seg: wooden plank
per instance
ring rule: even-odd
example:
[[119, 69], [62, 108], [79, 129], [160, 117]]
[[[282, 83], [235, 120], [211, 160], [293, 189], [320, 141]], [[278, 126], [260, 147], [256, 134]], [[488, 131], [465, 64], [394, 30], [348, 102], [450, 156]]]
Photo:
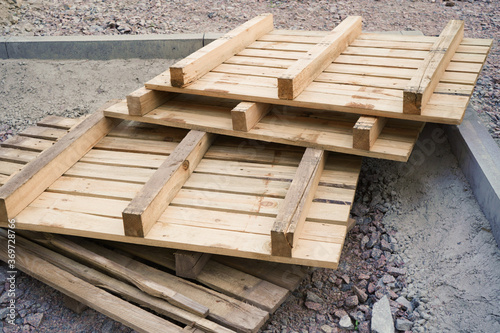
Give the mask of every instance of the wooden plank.
[[362, 26], [362, 20], [360, 16], [350, 16], [344, 20], [328, 35], [323, 38], [321, 42], [309, 50], [307, 54], [286, 70], [278, 79], [278, 97], [281, 99], [294, 99], [341, 53], [342, 53], [349, 44], [354, 41], [361, 32]]
[[65, 306], [66, 307], [78, 315], [88, 308], [88, 306], [76, 300], [71, 297], [64, 294], [63, 297], [63, 302]]
[[353, 128], [353, 147], [357, 149], [370, 150], [379, 136], [387, 122], [387, 118], [361, 116], [356, 123]]
[[58, 141], [52, 146], [40, 154], [36, 159], [29, 163], [19, 172], [5, 183], [0, 189], [0, 220], [5, 221], [14, 217], [58, 178], [72, 166], [119, 122], [115, 119], [105, 118], [102, 111], [98, 111], [79, 124], [69, 133]]
[[260, 37], [273, 29], [273, 18], [272, 14], [261, 14], [236, 28], [215, 41], [197, 51], [170, 67], [171, 80], [171, 84], [176, 87], [181, 87], [196, 80], [208, 72], [212, 69], [243, 49], [248, 45]]
[[231, 111], [233, 130], [248, 132], [251, 129], [268, 113], [271, 108], [270, 104], [247, 102], [241, 102], [234, 108]]
[[[16, 248], [16, 267], [31, 276], [61, 292], [102, 313], [107, 316], [124, 324], [140, 332], [156, 333], [159, 332], [182, 332], [182, 329], [170, 322], [140, 308], [82, 280], [50, 263], [41, 259], [37, 255], [18, 245]], [[8, 259], [6, 251], [0, 251], [0, 259], [7, 263]], [[0, 243], [2, 247], [7, 248], [7, 239], [0, 236]]]
[[14, 136], [1, 143], [0, 142], [0, 146], [8, 148], [12, 148], [26, 150], [36, 152], [40, 152], [49, 148], [55, 143], [51, 140], [38, 139], [29, 137], [18, 136]]
[[439, 38], [433, 45], [431, 49], [421, 65], [403, 92], [403, 113], [410, 114], [420, 114], [422, 109], [425, 108], [442, 76], [455, 53], [463, 37], [464, 29], [464, 25], [463, 21], [451, 20], [440, 34]]
[[197, 252], [187, 251], [177, 251], [173, 254], [175, 255], [175, 269], [176, 275], [182, 277], [187, 278], [196, 279], [201, 271], [205, 266], [211, 256], [210, 254]]
[[[33, 242], [38, 242], [41, 244], [50, 244], [42, 234], [22, 231], [20, 236], [16, 237], [16, 242], [31, 252], [36, 254], [40, 258], [49, 262], [83, 280], [89, 283], [100, 287], [108, 291], [120, 296], [129, 301], [150, 309], [184, 324], [200, 328], [208, 332], [230, 332], [232, 331], [202, 317], [198, 316], [180, 308], [174, 306], [160, 298], [151, 296], [145, 293], [133, 286], [77, 262], [61, 254]], [[93, 296], [89, 294], [89, 299]]]
[[39, 126], [31, 126], [22, 131], [19, 135], [22, 136], [35, 138], [54, 141], [58, 139], [67, 134], [67, 130], [60, 129], [56, 128], [45, 127]]
[[79, 240], [78, 244], [60, 236], [50, 235], [49, 240], [51, 245], [73, 255], [90, 264], [113, 275], [125, 280], [152, 296], [161, 298], [176, 306], [203, 317], [207, 316], [209, 309], [193, 300], [166, 286], [158, 283], [148, 278], [148, 276], [104, 257], [90, 250], [87, 242]]
[[57, 116], [48, 116], [43, 119], [42, 120], [37, 122], [37, 126], [54, 128], [59, 129], [65, 130], [69, 130], [75, 126], [83, 120], [82, 118], [69, 118]]
[[0, 163], [0, 174], [7, 175], [5, 176], [9, 176], [17, 172], [23, 168], [24, 166], [24, 164], [20, 163], [16, 163], [3, 161], [3, 162]]
[[151, 111], [159, 106], [163, 104], [175, 96], [176, 94], [172, 93], [150, 90], [144, 87], [142, 87], [137, 90], [126, 96], [128, 109], [130, 115], [136, 115], [141, 116]]
[[17, 163], [22, 163], [24, 164], [29, 162], [38, 156], [39, 154], [40, 153], [36, 152], [25, 150], [14, 148], [3, 148], [3, 146], [0, 150], [0, 161], [5, 161]]
[[[209, 260], [202, 271], [196, 277], [197, 281], [218, 291], [255, 306], [271, 313], [275, 311], [279, 305], [283, 303], [288, 295], [287, 289], [270, 282], [265, 278], [256, 277], [250, 272], [244, 272], [238, 269], [213, 260]], [[174, 269], [177, 265], [177, 250], [173, 255], [171, 250], [125, 244], [117, 244], [118, 248], [132, 255], [152, 262], [170, 269]], [[270, 266], [261, 266], [264, 270], [269, 267], [269, 273], [278, 273], [280, 266], [276, 265], [278, 267]], [[250, 261], [249, 266], [250, 270], [261, 263], [254, 261]], [[287, 274], [293, 274], [292, 280], [295, 281], [295, 276], [290, 269], [284, 270], [280, 273]], [[282, 269], [288, 265], [282, 265]], [[282, 275], [282, 280], [286, 277]], [[175, 254], [175, 260], [172, 258]]]
[[126, 236], [144, 237], [176, 195], [200, 161], [216, 136], [203, 132], [195, 131], [191, 131], [175, 149], [144, 186], [136, 197], [132, 200], [128, 206], [123, 212], [123, 219], [125, 232]]
[[300, 231], [305, 220], [320, 178], [325, 162], [325, 151], [308, 148], [305, 153], [300, 163], [295, 176], [282, 204], [280, 205], [276, 220], [271, 230], [271, 237], [272, 255], [291, 257], [294, 244], [294, 238], [298, 238], [298, 232], [295, 235], [295, 231]]

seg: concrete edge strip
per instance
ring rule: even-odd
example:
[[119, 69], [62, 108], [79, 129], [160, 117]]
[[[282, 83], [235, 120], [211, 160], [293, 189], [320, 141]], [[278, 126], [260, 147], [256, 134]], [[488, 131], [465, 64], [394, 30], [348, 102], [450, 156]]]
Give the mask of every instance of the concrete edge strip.
[[447, 125], [444, 126], [452, 151], [457, 158], [459, 164], [464, 174], [471, 186], [478, 203], [486, 217], [490, 223], [492, 232], [496, 240], [498, 246], [500, 247], [500, 149], [489, 133], [487, 129], [483, 126], [475, 112], [469, 107], [466, 112], [466, 115], [461, 125], [457, 126]]
[[[184, 57], [213, 41], [223, 34], [217, 33], [203, 33], [199, 34], [143, 35], [81, 36], [41, 37], [0, 37], [0, 59], [28, 59], [51, 60], [67, 60], [71, 59], [100, 60], [139, 58], [144, 59], [174, 59]], [[500, 193], [500, 149], [480, 122], [474, 112], [468, 109], [463, 123], [459, 126], [444, 126], [453, 152], [456, 156], [464, 173], [471, 185], [478, 202], [485, 215], [491, 224], [492, 230], [498, 245], [500, 246]], [[421, 35], [422, 32], [388, 32], [391, 33]]]

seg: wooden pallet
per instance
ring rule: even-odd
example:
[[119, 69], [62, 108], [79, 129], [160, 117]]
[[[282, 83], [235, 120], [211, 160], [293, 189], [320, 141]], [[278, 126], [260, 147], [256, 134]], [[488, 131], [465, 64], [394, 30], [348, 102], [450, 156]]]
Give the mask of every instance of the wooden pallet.
[[[98, 112], [77, 125], [54, 144], [52, 140], [67, 132], [56, 128], [58, 124], [33, 138], [23, 135], [7, 140], [0, 150], [0, 204], [1, 226], [6, 226], [8, 219], [16, 218], [16, 228], [65, 234], [263, 260], [333, 268], [337, 267], [348, 226], [350, 210], [360, 169], [361, 158], [348, 155], [328, 154], [322, 150], [296, 147], [210, 135], [206, 133], [145, 124], [124, 122], [107, 118]], [[30, 134], [41, 131], [29, 128]]]
[[[212, 257], [196, 279], [196, 283], [174, 276], [175, 259], [174, 250], [110, 242], [102, 244], [84, 239], [29, 232], [18, 232], [16, 236], [16, 268], [51, 286], [69, 297], [64, 301], [72, 310], [82, 312], [86, 305], [140, 332], [256, 332], [297, 286], [307, 273], [306, 269], [296, 266], [225, 257]], [[174, 304], [165, 295], [165, 290], [170, 290], [178, 296], [193, 300], [208, 310], [204, 315], [194, 314], [187, 309]], [[7, 231], [0, 229], [0, 246], [7, 248]], [[9, 258], [6, 251], [0, 251], [0, 260], [7, 262]], [[242, 265], [250, 269], [241, 270]]]
[[272, 14], [263, 14], [251, 20], [172, 66], [169, 70], [146, 83], [145, 88], [155, 90], [227, 98], [245, 101], [301, 107], [427, 122], [457, 124], [461, 122], [475, 84], [492, 44], [492, 40], [463, 38], [463, 21], [450, 21], [438, 37], [389, 35], [383, 34], [361, 33], [361, 17], [348, 17], [331, 32], [307, 31], [273, 30]]
[[[166, 93], [140, 89], [123, 101], [108, 108], [103, 112], [109, 117], [138, 121], [181, 128], [192, 129], [244, 138], [327, 150], [342, 153], [407, 162], [424, 123], [394, 119], [361, 116], [336, 112], [267, 105], [263, 113], [259, 103], [238, 103], [237, 101], [183, 94], [176, 96], [170, 96]], [[144, 115], [137, 115], [136, 109], [141, 109]], [[157, 101], [151, 104], [151, 100]]]

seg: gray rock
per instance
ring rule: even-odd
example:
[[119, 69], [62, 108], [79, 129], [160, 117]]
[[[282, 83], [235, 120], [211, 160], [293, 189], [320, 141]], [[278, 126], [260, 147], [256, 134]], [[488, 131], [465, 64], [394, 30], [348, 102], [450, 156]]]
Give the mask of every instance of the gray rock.
[[394, 283], [395, 282], [395, 278], [391, 275], [387, 274], [385, 274], [382, 278], [383, 283], [386, 284]]
[[370, 249], [378, 243], [380, 239], [380, 234], [379, 232], [376, 232], [372, 233], [367, 244], [366, 245], [367, 248]]
[[6, 318], [7, 314], [8, 314], [9, 310], [7, 307], [3, 307], [5, 308], [0, 309], [0, 320], [4, 320], [2, 319]]
[[326, 324], [325, 324], [320, 327], [321, 331], [321, 332], [328, 333], [336, 333], [338, 330], [336, 328]]
[[319, 303], [323, 303], [323, 299], [313, 292], [309, 291], [307, 291], [306, 297], [306, 301], [308, 302]]
[[348, 315], [346, 315], [342, 317], [339, 322], [339, 326], [342, 328], [350, 330], [354, 329], [354, 326], [351, 319]]
[[356, 295], [361, 303], [367, 302], [368, 296], [365, 291], [360, 288], [356, 286], [353, 286], [352, 289], [353, 291]]
[[378, 301], [373, 305], [371, 325], [371, 329], [373, 333], [393, 333], [395, 332], [393, 319], [390, 306], [388, 297], [384, 296]]
[[385, 240], [383, 239], [382, 238], [380, 245], [381, 249], [384, 251], [388, 251], [392, 252], [391, 244]]
[[405, 310], [409, 313], [413, 312], [413, 307], [410, 301], [408, 301], [405, 297], [401, 296], [400, 297], [396, 299], [396, 302], [400, 304], [403, 308]]
[[42, 313], [36, 313], [34, 314], [30, 314], [26, 316], [25, 321], [32, 326], [36, 328], [38, 328], [40, 325], [44, 317], [44, 314]]
[[402, 331], [410, 331], [412, 328], [413, 324], [414, 323], [410, 321], [405, 319], [397, 319], [396, 322], [396, 329]]
[[352, 308], [358, 305], [359, 303], [358, 297], [355, 294], [354, 296], [350, 296], [346, 298], [345, 303], [346, 306], [350, 308]]
[[371, 257], [376, 260], [380, 259], [381, 255], [383, 254], [382, 250], [375, 248], [374, 247], [371, 251]]
[[404, 275], [406, 274], [406, 270], [404, 269], [394, 267], [390, 267], [387, 269], [387, 273], [391, 274], [389, 275], [398, 276]]

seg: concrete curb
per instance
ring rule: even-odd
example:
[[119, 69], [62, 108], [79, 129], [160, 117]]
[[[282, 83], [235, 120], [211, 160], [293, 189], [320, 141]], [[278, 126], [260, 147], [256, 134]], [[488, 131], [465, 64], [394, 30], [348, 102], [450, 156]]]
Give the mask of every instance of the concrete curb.
[[500, 149], [487, 130], [481, 123], [475, 112], [470, 108], [468, 108], [461, 126], [444, 126], [452, 151], [455, 155], [464, 174], [468, 180], [472, 188], [476, 198], [482, 210], [486, 217], [490, 222], [492, 231], [496, 240], [498, 246], [500, 247]]
[[149, 59], [171, 59], [182, 58], [188, 55], [219, 37], [221, 34], [207, 33], [197, 34], [151, 35], [123, 35], [101, 36], [79, 36], [15, 37], [0, 38], [0, 59], [28, 59], [51, 60], [74, 60], [78, 59], [95, 60], [126, 59], [134, 58]]

